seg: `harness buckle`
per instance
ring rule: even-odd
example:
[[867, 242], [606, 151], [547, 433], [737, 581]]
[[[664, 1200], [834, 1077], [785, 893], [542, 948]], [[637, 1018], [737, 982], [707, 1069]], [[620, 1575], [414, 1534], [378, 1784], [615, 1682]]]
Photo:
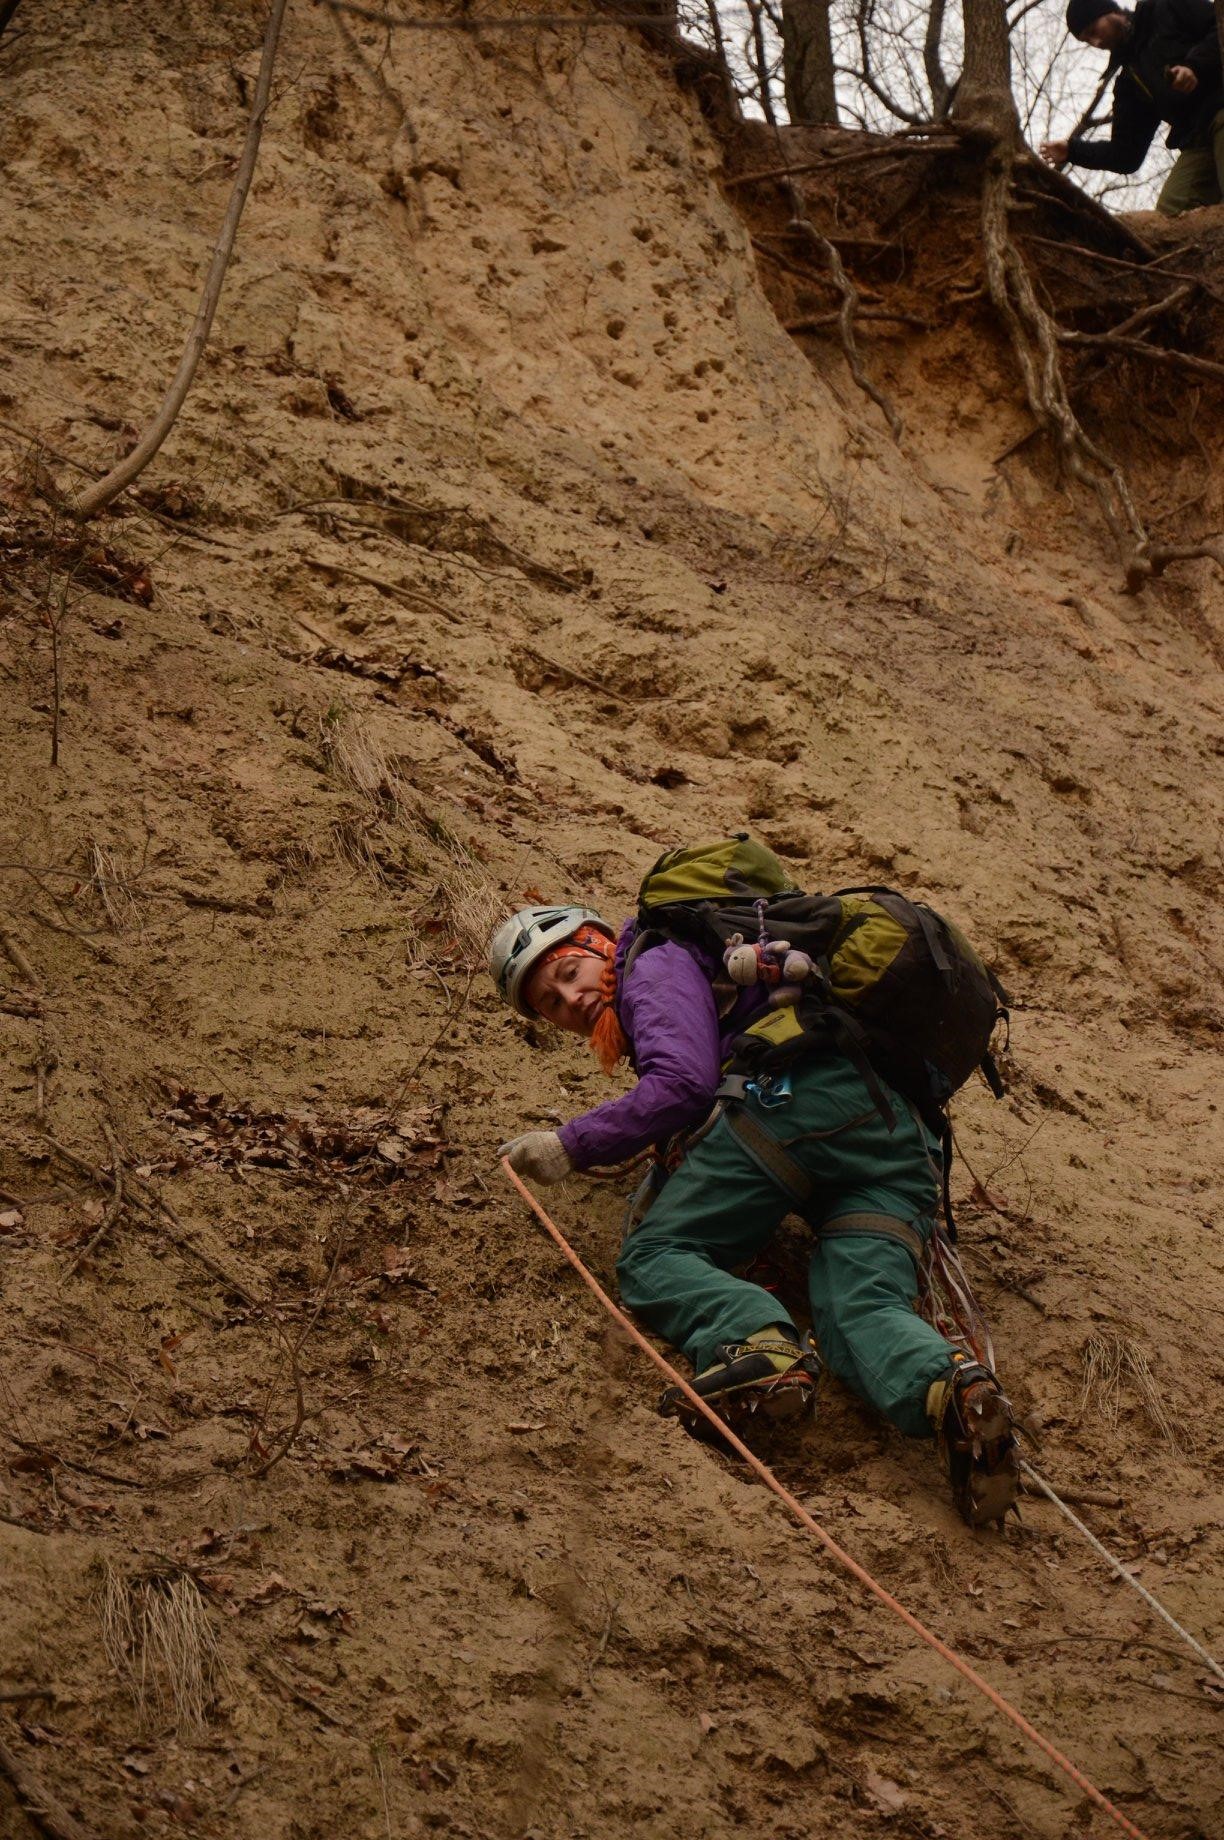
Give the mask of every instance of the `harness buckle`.
[[762, 1108], [768, 1110], [777, 1109], [791, 1102], [793, 1095], [791, 1076], [788, 1071], [775, 1074], [760, 1074], [749, 1080], [744, 1089], [746, 1095], [754, 1097]]

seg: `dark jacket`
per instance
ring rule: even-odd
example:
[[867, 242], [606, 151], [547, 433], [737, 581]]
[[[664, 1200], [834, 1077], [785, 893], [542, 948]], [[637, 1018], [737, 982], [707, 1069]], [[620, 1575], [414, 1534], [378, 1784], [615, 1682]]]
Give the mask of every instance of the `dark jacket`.
[[[1068, 149], [1069, 162], [1084, 167], [1132, 174], [1139, 169], [1162, 122], [1170, 125], [1166, 145], [1175, 150], [1207, 145], [1212, 119], [1224, 106], [1219, 42], [1212, 0], [1141, 0], [1135, 10], [1131, 35], [1113, 60], [1118, 72], [1114, 90], [1112, 130], [1109, 140], [1071, 139]], [[1186, 96], [1172, 89], [1165, 73], [1174, 65], [1186, 65], [1199, 77], [1196, 90]]]

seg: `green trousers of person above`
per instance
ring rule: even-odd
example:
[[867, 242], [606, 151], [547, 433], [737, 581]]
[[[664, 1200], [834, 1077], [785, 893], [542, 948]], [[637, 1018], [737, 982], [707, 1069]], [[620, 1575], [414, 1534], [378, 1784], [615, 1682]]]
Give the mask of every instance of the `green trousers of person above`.
[[[799, 1164], [814, 1186], [802, 1209], [817, 1235], [808, 1273], [812, 1328], [827, 1368], [908, 1435], [931, 1435], [924, 1405], [930, 1382], [948, 1373], [954, 1348], [916, 1314], [917, 1256], [932, 1230], [938, 1198], [939, 1147], [900, 1096], [892, 1094], [896, 1125], [890, 1133], [860, 1074], [846, 1057], [831, 1054], [800, 1062], [791, 1070], [791, 1097], [776, 1107], [747, 1096], [742, 1109]], [[623, 1300], [649, 1327], [682, 1352], [698, 1373], [715, 1361], [717, 1348], [791, 1319], [776, 1295], [733, 1272], [761, 1253], [795, 1203], [737, 1136], [725, 1115], [692, 1148], [623, 1246], [617, 1271]]]
[[1157, 201], [1156, 211], [1168, 216], [1176, 216], [1194, 208], [1218, 204], [1224, 201], [1224, 110], [1220, 110], [1212, 120], [1207, 144], [1182, 150], [1170, 171]]

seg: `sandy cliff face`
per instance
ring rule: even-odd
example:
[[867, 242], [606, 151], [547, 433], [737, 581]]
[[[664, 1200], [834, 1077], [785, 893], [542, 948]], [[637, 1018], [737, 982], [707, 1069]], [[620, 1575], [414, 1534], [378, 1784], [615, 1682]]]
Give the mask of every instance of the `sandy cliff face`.
[[[958, 1107], [965, 1250], [1017, 1401], [1045, 1416], [1041, 1461], [1055, 1481], [1122, 1500], [1083, 1512], [1189, 1626], [1221, 1645], [1217, 1392], [1224, 1370], [1219, 1164], [1218, 585], [1198, 573], [1125, 598], [1084, 511], [1034, 472], [991, 465], [1024, 424], [1003, 350], [951, 328], [872, 347], [911, 429], [898, 448], [829, 352], [808, 362], [762, 292], [747, 226], [717, 187], [721, 148], [664, 57], [620, 30], [478, 37], [360, 31], [361, 59], [316, 9], [292, 8], [264, 149], [207, 363], [142, 496], [77, 547], [47, 495], [127, 447], [173, 370], [240, 145], [262, 9], [43, 5], [1, 56], [0, 394], [3, 458], [4, 920], [16, 952], [4, 997], [4, 1564], [16, 1587], [0, 1682], [57, 1688], [4, 1736], [93, 1833], [722, 1836], [749, 1825], [781, 1835], [1066, 1833], [1064, 1792], [909, 1636], [845, 1585], [741, 1476], [654, 1415], [654, 1379], [617, 1345], [504, 1189], [492, 1153], [503, 1136], [594, 1103], [605, 1088], [587, 1061], [503, 1014], [473, 967], [491, 917], [540, 889], [621, 911], [663, 844], [750, 823], [811, 886], [886, 878], [965, 921], [1018, 995], [1007, 1103], [971, 1089]], [[1023, 1705], [1152, 1835], [1191, 1837], [1219, 1826], [1218, 1708], [1187, 1661], [1042, 1504], [1005, 1538], [967, 1535], [945, 1503], [931, 1452], [903, 1444], [831, 1387], [810, 1430], [768, 1452], [834, 1533]], [[119, 1580], [195, 1577], [220, 1654], [205, 1722], [137, 1706], [102, 1642], [103, 1567]], [[599, 1273], [612, 1270], [620, 1191], [573, 1182], [556, 1211]], [[109, 1194], [52, 1148], [126, 1172], [126, 1206], [76, 1271]], [[65, 581], [58, 766], [50, 764], [54, 625]], [[1178, 452], [1143, 480], [1163, 490], [1193, 464]], [[1100, 1364], [1129, 1358], [1112, 1394]]]

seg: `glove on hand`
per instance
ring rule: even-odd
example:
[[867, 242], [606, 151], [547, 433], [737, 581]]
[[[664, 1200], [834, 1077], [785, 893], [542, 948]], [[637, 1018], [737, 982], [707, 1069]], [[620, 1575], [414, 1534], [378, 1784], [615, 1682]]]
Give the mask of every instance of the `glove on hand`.
[[500, 1146], [498, 1154], [507, 1158], [516, 1173], [546, 1185], [562, 1180], [573, 1172], [573, 1165], [556, 1132], [533, 1131]]

